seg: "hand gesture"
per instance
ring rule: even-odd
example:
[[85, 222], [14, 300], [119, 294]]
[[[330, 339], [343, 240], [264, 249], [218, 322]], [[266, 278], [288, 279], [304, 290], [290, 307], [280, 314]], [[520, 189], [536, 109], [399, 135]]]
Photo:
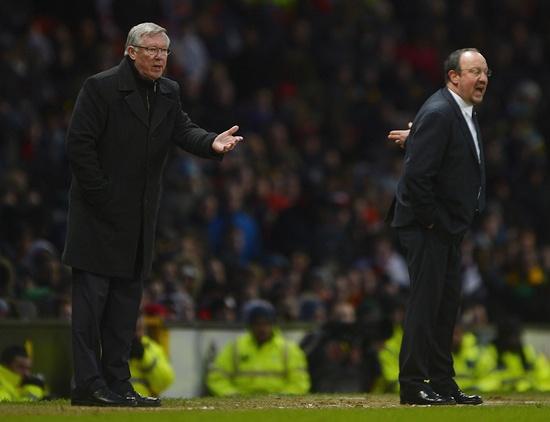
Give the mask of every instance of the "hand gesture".
[[404, 148], [408, 136], [409, 136], [411, 126], [412, 128], [412, 122], [408, 122], [408, 127], [409, 129], [405, 130], [394, 130], [390, 131], [388, 135], [388, 139], [398, 145], [399, 147]]
[[214, 140], [212, 144], [212, 148], [215, 152], [220, 153], [225, 153], [234, 149], [237, 144], [238, 143], [243, 140], [243, 136], [232, 136], [239, 130], [239, 126], [235, 125], [226, 131], [219, 134]]

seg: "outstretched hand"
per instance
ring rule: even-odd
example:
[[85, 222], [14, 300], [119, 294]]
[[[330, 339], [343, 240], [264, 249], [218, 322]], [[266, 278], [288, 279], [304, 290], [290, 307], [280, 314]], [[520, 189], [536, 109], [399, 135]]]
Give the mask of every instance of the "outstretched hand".
[[212, 144], [212, 148], [215, 152], [220, 153], [225, 153], [229, 151], [233, 150], [238, 143], [243, 140], [243, 136], [234, 136], [240, 127], [236, 125], [225, 131], [219, 134], [214, 140]]
[[410, 129], [412, 127], [412, 122], [408, 122], [408, 127], [409, 129], [405, 130], [393, 130], [389, 132], [388, 137], [389, 140], [392, 141], [400, 147], [403, 148], [405, 147], [405, 144], [410, 132]]

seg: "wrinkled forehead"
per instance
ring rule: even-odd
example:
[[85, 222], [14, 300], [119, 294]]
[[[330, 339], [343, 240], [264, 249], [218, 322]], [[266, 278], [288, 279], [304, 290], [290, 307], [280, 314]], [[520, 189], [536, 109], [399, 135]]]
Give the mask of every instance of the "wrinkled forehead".
[[150, 46], [167, 47], [169, 44], [169, 40], [168, 36], [164, 33], [159, 33], [155, 34], [145, 34], [141, 36], [140, 41], [141, 45]]
[[483, 69], [487, 68], [487, 63], [484, 57], [481, 53], [477, 52], [467, 51], [461, 55], [460, 60], [460, 69], [474, 68], [475, 67]]

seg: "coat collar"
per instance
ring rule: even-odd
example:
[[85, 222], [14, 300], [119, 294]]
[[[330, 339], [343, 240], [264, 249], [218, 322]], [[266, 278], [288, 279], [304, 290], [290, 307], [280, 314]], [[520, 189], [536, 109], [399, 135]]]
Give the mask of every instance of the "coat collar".
[[449, 92], [459, 106], [460, 110], [464, 113], [462, 114], [466, 114], [471, 118], [472, 118], [473, 112], [473, 105], [470, 105], [463, 100], [459, 95], [452, 91], [452, 90], [448, 89]]
[[[126, 56], [121, 60], [117, 71], [118, 77], [118, 87], [119, 91], [133, 91], [137, 90], [136, 77], [131, 67], [132, 65], [130, 62], [131, 59]], [[166, 78], [162, 77], [157, 80], [158, 82], [159, 89], [162, 94], [169, 94], [170, 92]]]
[[158, 79], [158, 88], [161, 95], [157, 96], [153, 114], [150, 123], [147, 110], [139, 92], [137, 86], [136, 76], [131, 67], [130, 59], [125, 56], [120, 63], [117, 70], [118, 80], [118, 90], [126, 93], [125, 100], [132, 111], [145, 126], [149, 127], [151, 132], [155, 130], [157, 126], [161, 123], [174, 101], [167, 97], [171, 92], [166, 78], [162, 77]]
[[[468, 141], [471, 151], [475, 158], [476, 162], [480, 162], [475, 145], [475, 143], [462, 111], [459, 105], [452, 95], [447, 87], [440, 88], [440, 92], [447, 101], [451, 106], [458, 120], [460, 128]], [[479, 132], [477, 132], [479, 146], [481, 150], [481, 137]], [[472, 112], [475, 113], [475, 110]]]

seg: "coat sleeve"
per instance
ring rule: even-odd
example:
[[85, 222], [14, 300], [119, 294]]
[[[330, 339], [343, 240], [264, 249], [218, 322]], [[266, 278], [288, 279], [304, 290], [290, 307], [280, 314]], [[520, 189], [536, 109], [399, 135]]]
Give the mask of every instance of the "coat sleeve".
[[172, 140], [173, 142], [184, 150], [198, 156], [217, 160], [221, 160], [223, 155], [215, 152], [212, 148], [212, 144], [217, 134], [212, 132], [208, 132], [192, 122], [187, 113], [183, 111], [181, 101], [178, 96], [176, 120]]
[[442, 212], [435, 195], [435, 181], [445, 153], [450, 128], [444, 115], [438, 111], [433, 110], [424, 112], [413, 125], [412, 134], [407, 142], [407, 149], [403, 179], [405, 184], [412, 210], [419, 222], [426, 227], [439, 222], [438, 214]]
[[232, 342], [224, 346], [224, 347], [209, 368], [207, 376], [207, 386], [211, 394], [215, 396], [228, 396], [237, 395], [240, 393], [232, 381], [232, 377], [235, 371], [234, 366], [234, 361], [236, 342]]
[[98, 151], [98, 143], [107, 119], [107, 106], [100, 96], [96, 81], [91, 77], [84, 84], [77, 99], [68, 130], [66, 140], [66, 147], [68, 159], [73, 175], [84, 194], [87, 201], [93, 206], [101, 207], [110, 201], [112, 195], [109, 181], [101, 167]]

